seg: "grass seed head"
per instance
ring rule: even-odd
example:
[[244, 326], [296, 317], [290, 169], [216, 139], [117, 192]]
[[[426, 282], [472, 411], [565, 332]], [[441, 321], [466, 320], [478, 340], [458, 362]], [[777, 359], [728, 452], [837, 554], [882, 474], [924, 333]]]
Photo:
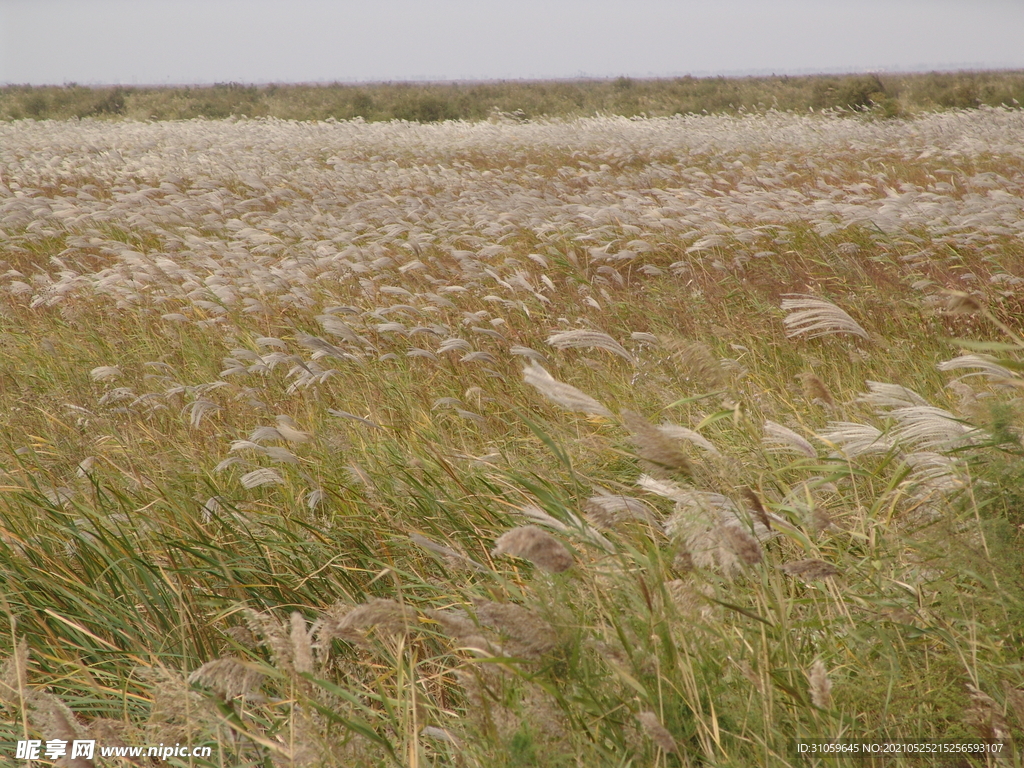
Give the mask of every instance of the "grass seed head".
[[1019, 726], [1024, 725], [1024, 690], [1013, 686], [1008, 681], [1004, 681], [1004, 689], [1006, 696], [1006, 700], [1009, 706], [1010, 711], [1016, 720]]
[[640, 723], [648, 735], [663, 751], [674, 754], [678, 752], [678, 747], [674, 738], [662, 724], [660, 720], [654, 712], [650, 711], [644, 711], [637, 714], [637, 719]]
[[831, 683], [828, 677], [827, 669], [821, 659], [816, 659], [808, 671], [807, 675], [811, 700], [814, 705], [822, 709], [829, 709], [831, 704]]
[[804, 438], [789, 428], [767, 419], [764, 423], [764, 432], [763, 443], [770, 452], [793, 452], [801, 454], [808, 458], [817, 458], [817, 450]]
[[495, 546], [491, 554], [496, 557], [504, 554], [508, 554], [529, 560], [542, 569], [554, 573], [566, 571], [573, 566], [573, 557], [562, 543], [536, 525], [519, 526], [506, 532], [495, 541]]
[[762, 561], [763, 555], [761, 545], [755, 537], [741, 527], [734, 525], [726, 525], [721, 527], [721, 535], [743, 563], [747, 565], [755, 565]]
[[296, 610], [291, 614], [290, 619], [291, 628], [289, 637], [291, 644], [293, 666], [296, 673], [310, 673], [314, 672], [313, 663], [313, 656], [311, 640], [311, 633], [307, 628], [306, 619]]
[[524, 380], [539, 391], [544, 397], [554, 404], [566, 410], [582, 412], [589, 415], [609, 418], [613, 415], [607, 408], [593, 398], [574, 387], [557, 380], [545, 369], [532, 360], [530, 364], [524, 370]]
[[401, 635], [418, 626], [418, 614], [414, 609], [390, 599], [375, 599], [350, 609], [341, 603], [321, 620], [317, 635], [318, 645], [324, 646], [333, 636], [351, 641], [360, 636], [356, 631], [373, 628], [390, 635]]
[[601, 493], [589, 498], [583, 505], [588, 519], [597, 526], [603, 528], [613, 528], [629, 520], [637, 520], [646, 522], [660, 527], [653, 511], [647, 504], [640, 500], [629, 496]]
[[837, 528], [831, 516], [824, 507], [815, 504], [811, 512], [811, 516], [810, 525], [815, 533], [820, 533]]
[[692, 476], [693, 468], [677, 441], [668, 437], [660, 430], [637, 413], [629, 410], [623, 410], [621, 416], [624, 426], [630, 431], [632, 440], [637, 449], [638, 456], [651, 472], [670, 470]]
[[200, 684], [213, 690], [225, 699], [230, 700], [238, 696], [246, 696], [251, 692], [258, 689], [265, 675], [251, 663], [232, 657], [222, 657], [204, 664], [189, 675], [188, 682]]
[[956, 291], [950, 291], [944, 307], [946, 313], [951, 314], [977, 314], [985, 309], [984, 305], [978, 297], [964, 292]]
[[510, 655], [531, 659], [537, 658], [555, 648], [558, 643], [558, 635], [553, 626], [533, 611], [512, 603], [501, 603], [484, 600], [474, 600], [475, 612], [480, 624], [493, 629], [505, 638], [504, 647]]
[[1003, 741], [1009, 737], [1010, 731], [1001, 708], [993, 698], [981, 690], [968, 683], [967, 688], [970, 695], [971, 705], [964, 714], [964, 721], [976, 731], [980, 737], [988, 741]]
[[299, 429], [295, 421], [289, 415], [278, 415], [276, 418], [276, 429], [282, 438], [289, 442], [300, 444], [308, 442], [311, 439], [309, 434]]
[[797, 576], [806, 581], [815, 581], [836, 576], [839, 572], [837, 568], [830, 563], [817, 559], [803, 559], [790, 562], [779, 567], [787, 575]]
[[763, 504], [759, 495], [750, 486], [744, 486], [741, 490], [741, 494], [753, 511], [756, 518], [768, 531], [772, 528], [769, 516]]
[[601, 332], [584, 330], [575, 330], [554, 334], [547, 339], [547, 343], [557, 349], [578, 348], [599, 348], [616, 355], [634, 364], [637, 363], [630, 353], [609, 335]]
[[685, 376], [696, 384], [711, 390], [719, 390], [726, 386], [728, 379], [727, 374], [720, 361], [706, 344], [700, 342], [683, 340], [660, 336], [662, 346], [669, 351], [671, 359]]
[[797, 376], [802, 385], [804, 396], [810, 403], [819, 402], [830, 407], [835, 406], [835, 400], [831, 392], [825, 383], [815, 374], [811, 372], [804, 372]]
[[782, 301], [782, 309], [791, 312], [784, 320], [788, 338], [800, 336], [811, 338], [834, 334], [846, 333], [869, 339], [869, 335], [848, 313], [831, 303], [808, 295], [790, 294], [791, 298]]
[[695, 566], [692, 554], [684, 542], [678, 541], [675, 546], [672, 564], [672, 568], [681, 573], [687, 573], [694, 570]]
[[[67, 705], [58, 697], [49, 693], [44, 693], [36, 710], [36, 717], [32, 718], [32, 722], [44, 734], [47, 739], [54, 739], [68, 742], [89, 737], [88, 730], [80, 723]], [[68, 758], [66, 764], [69, 768], [91, 768], [94, 764], [92, 760], [87, 759], [83, 756], [77, 756], [73, 758]]]
[[123, 374], [118, 366], [101, 366], [91, 370], [90, 376], [94, 382], [106, 382], [115, 380]]

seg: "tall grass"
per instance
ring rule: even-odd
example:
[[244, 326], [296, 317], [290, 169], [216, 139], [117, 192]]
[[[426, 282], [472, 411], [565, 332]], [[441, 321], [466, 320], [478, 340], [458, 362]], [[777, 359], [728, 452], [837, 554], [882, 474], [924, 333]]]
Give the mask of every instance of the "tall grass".
[[879, 116], [891, 117], [941, 109], [1012, 105], [1024, 100], [1024, 78], [1019, 71], [748, 77], [739, 78], [709, 77], [551, 81], [512, 81], [469, 83], [390, 83], [295, 85], [223, 83], [210, 86], [151, 87], [124, 86], [85, 87], [74, 84], [36, 87], [13, 85], [0, 88], [0, 120], [80, 118], [158, 120], [270, 116], [285, 119], [314, 120], [363, 118], [368, 121], [402, 120], [424, 122], [497, 118], [520, 120], [542, 117], [576, 117], [600, 114], [667, 116], [675, 114], [724, 113], [730, 114], [771, 109], [802, 112], [826, 109], [871, 112]]
[[[419, 125], [258, 121], [12, 123], [0, 126], [3, 377], [0, 561], [2, 751], [21, 738], [93, 737], [106, 744], [213, 744], [214, 758], [176, 764], [232, 766], [806, 765], [793, 740], [847, 738], [1013, 740], [1024, 726], [1021, 390], [1022, 386], [1021, 114], [993, 108], [886, 122], [789, 115]], [[1020, 764], [1016, 753], [999, 759], [955, 756], [919, 765]]]

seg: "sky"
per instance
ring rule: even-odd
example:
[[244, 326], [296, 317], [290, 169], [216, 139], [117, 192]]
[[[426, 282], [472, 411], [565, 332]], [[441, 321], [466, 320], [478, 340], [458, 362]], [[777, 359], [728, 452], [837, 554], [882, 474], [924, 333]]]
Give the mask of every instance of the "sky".
[[835, 73], [857, 71], [912, 71], [1024, 67], [1024, 3], [1019, 0], [539, 0], [147, 0], [0, 0], [0, 84], [164, 85], [179, 84], [531, 79], [587, 77]]

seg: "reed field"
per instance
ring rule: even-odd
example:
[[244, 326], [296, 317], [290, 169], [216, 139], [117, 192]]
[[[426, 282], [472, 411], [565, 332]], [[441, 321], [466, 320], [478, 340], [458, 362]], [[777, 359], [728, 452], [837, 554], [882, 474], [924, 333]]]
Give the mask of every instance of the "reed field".
[[823, 110], [868, 111], [882, 117], [906, 116], [939, 109], [1014, 106], [1024, 101], [1024, 70], [853, 74], [726, 78], [718, 77], [635, 78], [431, 83], [413, 82], [254, 85], [239, 83], [219, 83], [207, 86], [43, 86], [9, 85], [0, 87], [0, 120], [76, 118], [158, 120], [240, 116], [306, 120], [349, 119], [360, 117], [369, 122], [399, 119], [422, 122], [484, 119], [501, 112], [520, 119], [589, 117], [596, 114], [657, 117], [693, 113], [739, 113], [769, 109], [802, 111]]
[[[0, 121], [0, 747], [7, 765], [18, 739], [94, 739], [105, 745], [209, 744], [213, 756], [135, 765], [509, 767], [1024, 765], [1024, 112], [999, 106], [881, 118], [876, 110], [531, 119], [498, 111], [480, 122], [75, 119]], [[1004, 751], [888, 759], [799, 757], [794, 741], [862, 738], [1005, 745]]]

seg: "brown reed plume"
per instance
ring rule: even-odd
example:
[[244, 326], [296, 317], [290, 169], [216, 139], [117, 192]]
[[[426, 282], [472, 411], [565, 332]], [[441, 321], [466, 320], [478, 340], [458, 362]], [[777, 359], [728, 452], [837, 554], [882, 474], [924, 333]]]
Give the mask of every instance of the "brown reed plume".
[[693, 468], [678, 442], [666, 436], [662, 431], [638, 414], [630, 410], [623, 410], [620, 415], [624, 426], [630, 431], [632, 441], [635, 445], [644, 470], [650, 474], [663, 473], [667, 470], [682, 473], [689, 476], [693, 476]]
[[542, 569], [552, 573], [558, 573], [570, 569], [573, 564], [573, 557], [561, 542], [537, 526], [527, 525], [517, 527], [505, 532], [495, 542], [495, 546], [491, 554], [496, 557], [505, 554], [521, 557], [529, 560]]

